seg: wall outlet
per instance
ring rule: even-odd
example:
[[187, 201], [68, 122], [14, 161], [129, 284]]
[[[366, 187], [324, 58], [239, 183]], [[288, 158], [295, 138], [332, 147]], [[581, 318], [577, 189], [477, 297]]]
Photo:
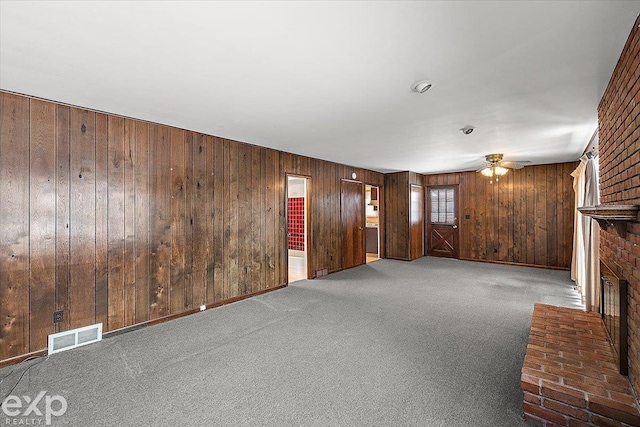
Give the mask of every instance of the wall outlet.
[[200, 311], [205, 311], [206, 309], [206, 305], [201, 305], [200, 307]]
[[58, 311], [54, 311], [53, 318], [53, 322], [55, 323], [59, 323], [63, 321], [63, 310], [56, 310]]

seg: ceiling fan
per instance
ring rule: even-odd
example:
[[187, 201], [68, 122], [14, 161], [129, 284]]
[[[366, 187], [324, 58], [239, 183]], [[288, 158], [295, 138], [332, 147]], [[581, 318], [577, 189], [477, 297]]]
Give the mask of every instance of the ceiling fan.
[[521, 169], [528, 163], [532, 163], [529, 161], [509, 162], [503, 160], [504, 155], [501, 153], [492, 154], [486, 155], [485, 159], [486, 163], [483, 167], [476, 171], [479, 172], [483, 175], [492, 178], [490, 182], [492, 185], [494, 176], [497, 183], [499, 181], [499, 177], [505, 175], [509, 169]]

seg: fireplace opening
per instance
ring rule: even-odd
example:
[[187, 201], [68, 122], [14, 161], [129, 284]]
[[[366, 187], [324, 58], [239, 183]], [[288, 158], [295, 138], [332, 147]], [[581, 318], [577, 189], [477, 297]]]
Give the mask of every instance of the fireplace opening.
[[621, 277], [617, 270], [602, 259], [600, 264], [601, 278], [601, 313], [604, 325], [610, 342], [615, 354], [620, 373], [628, 376], [627, 306], [627, 280]]

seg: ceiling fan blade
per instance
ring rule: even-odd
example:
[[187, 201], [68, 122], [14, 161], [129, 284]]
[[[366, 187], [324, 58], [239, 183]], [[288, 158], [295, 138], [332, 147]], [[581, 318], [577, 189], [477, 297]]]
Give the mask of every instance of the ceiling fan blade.
[[515, 169], [522, 169], [525, 165], [527, 163], [532, 163], [529, 161], [519, 161], [517, 162], [501, 162], [501, 164], [500, 165], [506, 168]]

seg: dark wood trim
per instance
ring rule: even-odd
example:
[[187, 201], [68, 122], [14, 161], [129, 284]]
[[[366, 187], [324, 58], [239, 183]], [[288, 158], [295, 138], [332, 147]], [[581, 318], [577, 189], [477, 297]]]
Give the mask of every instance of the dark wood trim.
[[570, 268], [553, 266], [538, 265], [534, 264], [520, 263], [502, 261], [494, 260], [486, 260], [467, 258], [461, 257], [460, 260], [476, 262], [480, 262], [496, 264], [511, 265], [516, 266], [538, 268], [562, 271], [570, 271]]
[[18, 364], [23, 362], [28, 359], [42, 357], [47, 355], [49, 349], [43, 349], [36, 351], [32, 352], [15, 357], [3, 360], [0, 361], [0, 369], [9, 366]]
[[[312, 215], [311, 194], [312, 177], [308, 175], [285, 172], [285, 189], [284, 193], [285, 215], [285, 221], [288, 221], [288, 179], [289, 177], [306, 179], [305, 191], [306, 207], [305, 211], [306, 217], [306, 241], [305, 248], [307, 259], [307, 279], [313, 279], [316, 277], [311, 260], [312, 257], [310, 248], [313, 240]], [[286, 283], [289, 283], [288, 273], [289, 269], [288, 258], [288, 251], [289, 247], [288, 240], [288, 224], [285, 228], [285, 260], [286, 269], [285, 273]]]
[[[219, 307], [243, 300], [248, 298], [257, 296], [266, 293], [284, 288], [288, 286], [288, 284], [282, 284], [275, 287], [261, 290], [248, 294], [236, 296], [222, 301], [206, 304], [206, 310]], [[131, 326], [133, 328], [143, 325], [152, 326], [172, 320], [183, 317], [203, 311], [198, 308], [159, 318]], [[104, 334], [107, 336], [112, 333], [116, 333], [120, 330], [114, 330]]]
[[640, 209], [639, 205], [596, 205], [598, 206], [579, 207], [578, 209], [582, 214], [595, 219], [603, 230], [607, 230], [608, 226], [612, 225], [619, 236], [624, 237], [626, 234], [628, 222], [638, 222], [638, 213]]

